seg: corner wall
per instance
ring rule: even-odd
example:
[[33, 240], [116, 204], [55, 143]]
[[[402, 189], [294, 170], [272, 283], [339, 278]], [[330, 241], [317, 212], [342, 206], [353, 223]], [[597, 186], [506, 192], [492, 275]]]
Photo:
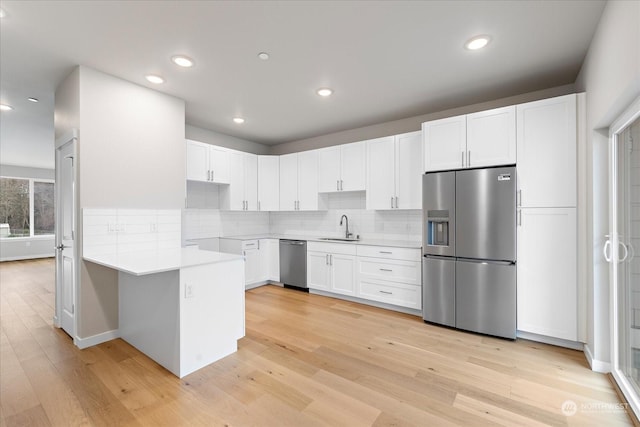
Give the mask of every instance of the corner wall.
[[587, 301], [587, 352], [593, 369], [604, 371], [610, 370], [611, 346], [609, 267], [602, 255], [602, 250], [609, 227], [609, 199], [608, 128], [613, 122], [636, 97], [640, 96], [640, 2], [611, 0], [607, 3], [576, 83], [577, 91], [586, 91], [586, 112], [587, 130], [586, 135], [587, 167], [587, 229], [580, 231], [587, 234], [588, 266], [587, 286], [588, 290]]

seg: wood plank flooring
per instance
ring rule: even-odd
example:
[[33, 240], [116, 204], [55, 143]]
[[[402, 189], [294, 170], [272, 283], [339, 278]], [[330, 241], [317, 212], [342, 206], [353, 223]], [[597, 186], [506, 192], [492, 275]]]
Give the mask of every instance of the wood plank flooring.
[[[632, 425], [628, 413], [605, 405], [621, 402], [607, 376], [590, 371], [583, 353], [523, 340], [512, 342], [428, 325], [416, 317], [268, 285], [246, 292], [246, 337], [239, 342], [239, 352], [180, 380], [120, 339], [84, 350], [77, 349], [67, 335], [52, 326], [54, 307], [54, 264], [52, 259], [0, 263], [0, 426], [162, 426], [355, 426], [542, 425], [599, 426]], [[575, 415], [564, 414], [561, 407], [567, 401], [575, 402]]]

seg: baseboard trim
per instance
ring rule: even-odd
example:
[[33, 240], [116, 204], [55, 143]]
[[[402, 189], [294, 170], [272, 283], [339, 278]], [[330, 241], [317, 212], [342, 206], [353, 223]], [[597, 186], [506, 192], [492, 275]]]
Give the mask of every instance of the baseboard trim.
[[38, 254], [25, 256], [5, 257], [0, 258], [0, 262], [13, 261], [29, 260], [34, 259], [47, 258], [51, 258], [55, 257], [55, 254], [48, 253], [46, 254]]
[[115, 339], [120, 338], [119, 330], [115, 329], [117, 330], [112, 330], [85, 338], [76, 337], [74, 341], [75, 344], [78, 348], [83, 349], [97, 345]]
[[611, 362], [605, 362], [600, 360], [594, 359], [593, 354], [589, 346], [586, 343], [584, 346], [584, 353], [589, 364], [592, 370], [596, 372], [603, 373], [611, 373]]
[[273, 285], [283, 287], [283, 284], [279, 282], [271, 280], [267, 280], [265, 281], [257, 282], [252, 284], [246, 285], [245, 286], [245, 291], [267, 285]]
[[518, 330], [516, 334], [517, 338], [529, 340], [543, 343], [566, 348], [582, 351], [584, 350], [584, 343], [578, 342], [542, 335]]

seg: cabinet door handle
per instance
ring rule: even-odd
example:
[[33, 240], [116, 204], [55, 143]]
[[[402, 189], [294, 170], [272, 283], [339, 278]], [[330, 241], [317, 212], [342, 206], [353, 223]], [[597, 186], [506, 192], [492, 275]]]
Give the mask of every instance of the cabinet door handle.
[[336, 190], [339, 191], [339, 180], [336, 180]]
[[333, 256], [331, 254], [329, 255], [330, 265], [333, 265]]
[[325, 264], [328, 265], [329, 265], [329, 254], [326, 254]]
[[210, 176], [210, 170], [207, 170], [207, 181], [211, 181]]
[[392, 254], [392, 252], [390, 251], [379, 251], [380, 254]]
[[381, 268], [378, 270], [387, 272], [391, 272], [394, 270], [390, 269]]
[[396, 195], [395, 200], [395, 208], [399, 208], [398, 203], [398, 198]]
[[343, 191], [343, 180], [340, 180], [340, 190]]
[[394, 206], [394, 198], [392, 195], [391, 200], [391, 207], [393, 210]]
[[465, 165], [465, 153], [463, 150], [461, 153], [461, 163], [462, 161], [461, 166], [464, 167]]
[[469, 149], [467, 157], [467, 166], [470, 167], [471, 165], [470, 159], [471, 157], [471, 152]]
[[393, 294], [392, 292], [380, 290], [379, 292], [383, 294], [391, 295]]

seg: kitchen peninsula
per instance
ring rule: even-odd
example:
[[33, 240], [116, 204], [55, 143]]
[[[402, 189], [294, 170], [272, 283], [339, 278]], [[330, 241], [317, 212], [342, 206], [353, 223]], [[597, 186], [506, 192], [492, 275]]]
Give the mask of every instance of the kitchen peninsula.
[[96, 253], [84, 254], [84, 260], [118, 270], [119, 302], [119, 331], [120, 337], [180, 378], [237, 351], [237, 340], [244, 336], [244, 257], [236, 255], [179, 247], [165, 249], [157, 248], [149, 251]]

